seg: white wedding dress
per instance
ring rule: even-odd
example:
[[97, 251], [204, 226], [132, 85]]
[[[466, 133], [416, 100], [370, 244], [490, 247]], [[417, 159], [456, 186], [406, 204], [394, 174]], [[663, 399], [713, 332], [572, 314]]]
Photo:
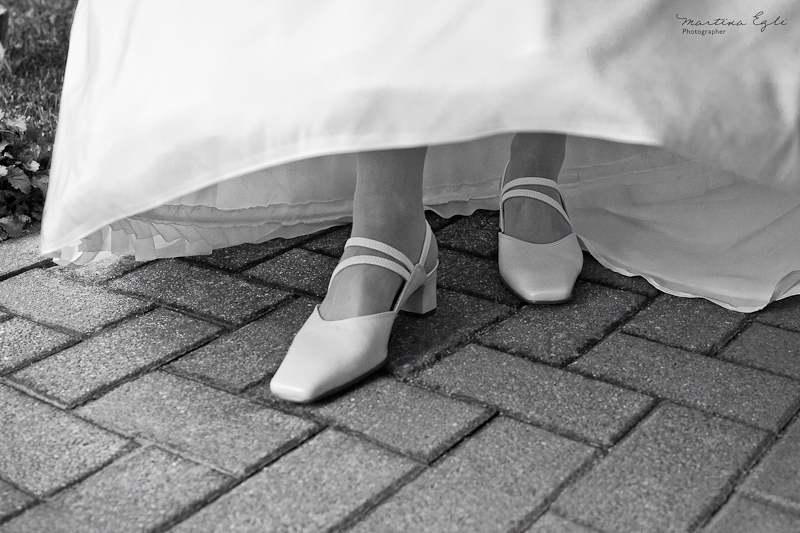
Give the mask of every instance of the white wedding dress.
[[788, 0], [705, 2], [654, 0], [527, 0], [238, 0], [226, 3], [203, 0], [80, 0], [74, 20], [42, 233], [42, 252], [63, 264], [81, 264], [108, 254], [134, 254], [140, 259], [210, 253], [214, 248], [308, 233], [350, 220], [355, 179], [354, 152], [429, 144], [425, 173], [425, 204], [444, 217], [497, 207], [499, 182], [514, 131], [552, 131], [570, 134], [567, 158], [560, 178], [571, 219], [584, 245], [602, 264], [627, 275], [642, 275], [660, 289], [677, 295], [703, 297], [733, 310], [752, 311], [800, 291], [800, 1]]

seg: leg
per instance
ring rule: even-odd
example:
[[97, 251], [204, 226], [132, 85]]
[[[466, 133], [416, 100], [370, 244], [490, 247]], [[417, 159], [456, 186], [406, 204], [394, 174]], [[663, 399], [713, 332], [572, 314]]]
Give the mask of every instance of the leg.
[[[417, 268], [428, 236], [422, 201], [422, 177], [426, 148], [369, 152], [359, 155], [352, 236], [376, 240], [404, 255], [414, 265], [406, 265], [412, 272], [405, 296], [393, 310], [393, 304], [403, 283], [401, 275], [391, 268], [364, 262], [373, 260], [361, 258], [337, 272], [322, 305], [312, 313], [295, 337], [280, 367], [270, 382], [271, 391], [280, 398], [302, 403], [316, 400], [353, 384], [375, 370], [387, 359], [390, 332], [398, 310], [405, 303], [410, 311], [425, 313], [435, 308], [435, 268], [437, 253], [435, 240], [431, 238], [424, 274]], [[377, 250], [355, 246], [351, 243], [343, 255], [343, 260], [356, 255], [377, 256], [384, 255]], [[398, 266], [397, 260], [389, 258], [391, 267]], [[385, 246], [374, 246], [386, 250]]]
[[[524, 177], [542, 177], [557, 180], [565, 155], [566, 136], [560, 134], [542, 133], [519, 133], [512, 139], [509, 164], [504, 179], [504, 184], [513, 179]], [[571, 227], [553, 208], [541, 202], [530, 201], [523, 198], [510, 198], [504, 203], [505, 219], [505, 234], [531, 243], [547, 243], [556, 241], [571, 233]], [[560, 202], [559, 194], [551, 188], [538, 186], [526, 186], [532, 190], [537, 190]]]
[[[521, 298], [530, 303], [555, 303], [564, 301], [570, 297], [576, 279], [582, 268], [583, 258], [579, 242], [568, 221], [560, 212], [561, 200], [558, 190], [548, 187], [549, 180], [556, 180], [564, 160], [566, 139], [563, 135], [540, 133], [522, 133], [516, 135], [512, 142], [510, 158], [504, 179], [504, 185], [517, 178], [538, 178], [535, 185], [521, 184], [506, 192], [501, 200], [503, 209], [503, 228], [498, 237], [498, 261], [501, 278], [510, 289]], [[512, 195], [530, 193], [532, 197]], [[529, 189], [521, 192], [516, 189]]]
[[[422, 201], [422, 181], [426, 147], [367, 152], [358, 155], [357, 178], [354, 203], [352, 236], [375, 239], [396, 248], [414, 262], [418, 261], [421, 254], [426, 225]], [[328, 321], [372, 314], [389, 310], [393, 300], [402, 284], [402, 279], [396, 274], [383, 268], [367, 265], [355, 265], [342, 270], [334, 279], [333, 283], [320, 308], [320, 315]], [[376, 252], [353, 246], [345, 252], [341, 259], [364, 253], [376, 256]], [[425, 265], [427, 270], [432, 269], [437, 256], [434, 242], [429, 258], [431, 264]]]

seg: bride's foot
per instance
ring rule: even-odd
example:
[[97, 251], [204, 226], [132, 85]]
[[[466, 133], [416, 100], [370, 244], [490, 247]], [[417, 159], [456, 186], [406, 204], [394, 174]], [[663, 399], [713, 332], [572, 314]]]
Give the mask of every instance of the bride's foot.
[[[388, 342], [394, 320], [400, 309], [423, 316], [436, 308], [436, 274], [437, 266], [435, 240], [429, 227], [425, 222], [421, 244], [415, 262], [404, 252], [389, 244], [377, 240], [374, 232], [368, 232], [371, 237], [361, 237], [361, 231], [353, 230], [355, 235], [348, 240], [345, 250], [349, 252], [334, 271], [327, 301], [328, 316], [322, 315], [322, 307], [318, 306], [297, 333], [283, 361], [269, 384], [273, 394], [286, 400], [303, 403], [320, 399], [353, 384], [373, 372], [385, 362], [388, 354]], [[385, 278], [375, 275], [372, 270], [386, 270], [389, 274], [403, 279], [402, 287], [396, 286], [394, 277]], [[394, 232], [394, 241], [406, 242], [399, 232]], [[368, 314], [360, 313], [365, 309], [377, 310]], [[355, 273], [352, 277], [342, 278], [345, 273]], [[397, 294], [391, 294], [393, 286], [397, 288]], [[365, 252], [354, 255], [359, 249]], [[358, 309], [360, 314], [352, 315]], [[412, 228], [407, 233], [415, 233]]]
[[[540, 244], [555, 242], [570, 234], [572, 230], [571, 226], [557, 210], [543, 202], [524, 198], [508, 198], [504, 203], [504, 233], [510, 236], [527, 242]], [[560, 165], [511, 158], [502, 181], [504, 185], [515, 179], [526, 177], [539, 177], [553, 180], [557, 178]], [[510, 190], [525, 189], [540, 192], [561, 204], [560, 193], [554, 188], [538, 185], [524, 185]]]
[[530, 303], [554, 303], [564, 301], [570, 297], [576, 279], [582, 267], [583, 257], [577, 237], [573, 231], [555, 183], [564, 158], [565, 137], [551, 134], [517, 134], [512, 142], [510, 161], [504, 174], [500, 202], [500, 232], [498, 236], [498, 260], [501, 279], [517, 296]]
[[[324, 300], [320, 306], [320, 315], [326, 320], [336, 320], [390, 311], [404, 281], [401, 276], [389, 270], [374, 265], [360, 264], [351, 266], [341, 271], [334, 277]], [[423, 214], [408, 221], [377, 221], [369, 227], [355, 228], [351, 236], [369, 238], [386, 244], [396, 249], [405, 255], [414, 263], [418, 262], [422, 252], [427, 224]], [[358, 255], [370, 255], [396, 261], [386, 254], [370, 249], [352, 245], [346, 249], [339, 262]], [[438, 256], [438, 250], [434, 239], [424, 267], [426, 272], [432, 272]]]

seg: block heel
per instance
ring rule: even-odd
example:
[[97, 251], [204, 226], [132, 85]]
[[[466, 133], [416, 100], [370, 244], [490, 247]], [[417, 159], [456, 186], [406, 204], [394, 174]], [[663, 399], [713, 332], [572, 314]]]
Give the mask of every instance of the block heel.
[[431, 272], [427, 274], [426, 280], [423, 285], [416, 290], [401, 307], [400, 311], [414, 315], [421, 316], [425, 316], [435, 311], [437, 304], [436, 283], [438, 263]]

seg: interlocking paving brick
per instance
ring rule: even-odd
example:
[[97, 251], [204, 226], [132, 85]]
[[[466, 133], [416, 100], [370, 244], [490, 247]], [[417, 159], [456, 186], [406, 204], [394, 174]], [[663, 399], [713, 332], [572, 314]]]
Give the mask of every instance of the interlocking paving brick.
[[425, 217], [433, 232], [437, 232], [437, 231], [451, 223], [451, 219], [446, 219], [442, 217], [430, 210], [425, 210]]
[[461, 253], [442, 248], [439, 253], [440, 262], [438, 276], [438, 282], [441, 287], [452, 290], [478, 296], [511, 306], [520, 306], [523, 302], [504, 285], [500, 278], [497, 261], [474, 257]]
[[58, 332], [22, 318], [15, 317], [0, 323], [0, 374], [6, 373], [49, 354], [73, 342], [73, 338], [63, 333]]
[[662, 294], [652, 302], [650, 306], [640, 312], [629, 322], [623, 326], [623, 332], [693, 351], [709, 354], [723, 345], [740, 327], [747, 318], [746, 314], [730, 311], [701, 298], [682, 298], [666, 294]]
[[118, 277], [146, 263], [144, 262], [136, 261], [133, 256], [112, 256], [99, 260], [95, 260], [85, 265], [79, 267], [61, 266], [57, 266], [49, 269], [55, 273], [68, 278], [94, 284], [103, 283], [113, 278]]
[[191, 256], [191, 260], [205, 263], [211, 265], [236, 271], [240, 270], [253, 263], [267, 259], [292, 248], [308, 239], [307, 235], [290, 239], [274, 238], [261, 244], [252, 244], [248, 243], [214, 250], [210, 255]]
[[718, 513], [703, 531], [707, 533], [797, 533], [800, 529], [800, 516], [786, 512], [780, 509], [736, 495], [734, 495]]
[[800, 513], [800, 417], [794, 421], [746, 479], [741, 488], [742, 492], [767, 500], [788, 508], [794, 509], [795, 513]]
[[507, 531], [522, 522], [533, 512], [566, 480], [585, 465], [595, 452], [592, 448], [510, 419], [501, 418], [492, 422], [379, 506], [354, 528], [353, 532], [422, 532]]
[[552, 513], [548, 512], [536, 521], [532, 527], [525, 532], [528, 533], [596, 533], [597, 530], [591, 529], [574, 523], [564, 519]]
[[443, 247], [474, 254], [487, 258], [491, 258], [496, 260], [498, 251], [498, 241], [499, 221], [498, 212], [494, 211], [478, 210], [473, 215], [461, 219], [447, 226], [436, 234], [438, 243]]
[[800, 295], [776, 301], [772, 303], [756, 315], [756, 320], [763, 323], [782, 328], [800, 332]]
[[474, 398], [499, 408], [526, 421], [606, 445], [611, 444], [651, 407], [653, 400], [644, 395], [558, 369], [475, 345], [470, 345], [457, 353], [447, 357], [420, 375], [419, 379], [425, 384], [450, 393]]
[[606, 285], [618, 289], [631, 291], [651, 297], [658, 295], [660, 291], [640, 276], [629, 277], [615, 272], [607, 268], [600, 263], [588, 253], [584, 253], [584, 263], [582, 271], [580, 275], [580, 279]]
[[92, 472], [122, 453], [130, 446], [129, 441], [10, 388], [0, 384], [0, 456], [0, 476], [32, 494], [39, 496], [47, 494], [72, 482]]
[[495, 303], [445, 290], [437, 290], [438, 308], [434, 314], [422, 318], [405, 315], [401, 313], [395, 322], [389, 344], [388, 369], [398, 377], [406, 377], [423, 367], [434, 362], [436, 354], [459, 344], [471, 338], [477, 330], [508, 314], [511, 308]]
[[749, 326], [724, 348], [718, 357], [746, 365], [771, 371], [780, 374], [800, 379], [800, 332], [793, 332], [765, 325], [755, 323]]
[[345, 427], [359, 432], [396, 450], [425, 462], [431, 461], [489, 417], [491, 412], [482, 407], [455, 400], [387, 378], [378, 378], [358, 387], [348, 394], [310, 408], [312, 412]]
[[13, 374], [10, 378], [70, 407], [80, 403], [136, 373], [152, 368], [199, 343], [209, 338], [220, 329], [216, 326], [164, 309], [158, 309], [142, 316], [136, 317], [25, 368]]
[[567, 488], [552, 506], [559, 515], [607, 531], [641, 533], [671, 531], [688, 531], [725, 499], [735, 477], [749, 462], [766, 440], [766, 433], [729, 420], [664, 402], [642, 422], [601, 461], [573, 485]]
[[315, 428], [314, 424], [270, 409], [222, 391], [157, 370], [121, 386], [99, 399], [79, 409], [80, 414], [110, 428], [115, 428], [125, 434], [152, 439], [179, 451], [204, 460], [234, 474], [241, 475], [256, 468], [308, 436]]
[[507, 352], [515, 353], [553, 364], [562, 365], [575, 359], [588, 347], [601, 339], [627, 317], [636, 312], [645, 300], [643, 296], [579, 281], [576, 285], [570, 302], [559, 305], [528, 305], [519, 312], [479, 337], [480, 342]]
[[25, 508], [34, 502], [35, 498], [19, 490], [10, 484], [0, 480], [0, 520], [8, 516]]
[[621, 334], [613, 334], [569, 367], [589, 374], [593, 377], [610, 380], [638, 390], [739, 420], [773, 431], [779, 430], [800, 406], [800, 382], [645, 340]]
[[276, 371], [284, 357], [295, 334], [311, 313], [317, 302], [307, 298], [300, 298], [281, 307], [262, 318], [231, 333], [225, 335], [171, 363], [167, 368], [182, 375], [203, 380], [230, 391], [239, 392]]
[[327, 430], [281, 458], [173, 529], [172, 533], [219, 531], [324, 531], [369, 504], [391, 485], [417, 467], [413, 461], [397, 456], [368, 443], [332, 430]]
[[345, 244], [350, 235], [352, 227], [350, 224], [338, 228], [303, 244], [302, 247], [308, 250], [329, 255], [336, 257], [340, 257], [343, 252]]
[[84, 333], [89, 333], [105, 325], [150, 307], [150, 304], [137, 299], [112, 293], [101, 287], [86, 285], [64, 278], [46, 270], [36, 269], [21, 274], [0, 282], [0, 304], [18, 315], [28, 317], [40, 322], [61, 326]]
[[294, 249], [245, 271], [249, 275], [280, 286], [305, 291], [321, 298], [325, 296], [330, 278], [338, 261], [328, 256], [311, 252], [301, 249]]
[[141, 451], [116, 462], [78, 484], [60, 493], [54, 498], [32, 509], [3, 526], [2, 531], [10, 533], [70, 533], [145, 532], [174, 520], [185, 510], [211, 496], [231, 481], [228, 477], [213, 470], [174, 455], [150, 445]]
[[0, 277], [26, 267], [46, 260], [46, 258], [40, 256], [40, 234], [37, 232], [21, 237], [7, 240], [0, 243]]
[[164, 260], [149, 264], [109, 283], [113, 288], [141, 295], [154, 300], [188, 308], [203, 314], [213, 316], [235, 324], [243, 322], [257, 313], [280, 302], [289, 295], [285, 292], [255, 284], [238, 278], [181, 261], [173, 260]]

